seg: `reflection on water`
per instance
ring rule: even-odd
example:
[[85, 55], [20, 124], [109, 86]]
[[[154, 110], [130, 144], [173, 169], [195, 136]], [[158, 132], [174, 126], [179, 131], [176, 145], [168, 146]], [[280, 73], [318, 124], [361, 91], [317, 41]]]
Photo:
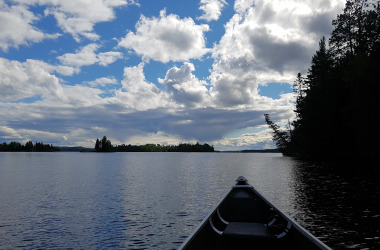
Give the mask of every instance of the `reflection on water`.
[[380, 245], [380, 206], [379, 199], [380, 193], [379, 182], [379, 178], [368, 173], [363, 173], [357, 174], [334, 171], [325, 167], [298, 162], [293, 170], [293, 177], [294, 191], [297, 201], [293, 216], [303, 226], [329, 245], [335, 248], [340, 248], [379, 249]]
[[333, 248], [379, 248], [380, 212], [378, 198], [380, 194], [376, 179], [372, 177], [362, 178], [338, 174], [317, 166], [308, 165], [277, 154], [186, 153], [117, 153], [113, 154], [49, 153], [0, 153], [0, 249], [29, 248], [114, 248], [141, 249], [166, 249], [177, 248], [229, 190], [239, 175], [245, 176], [253, 186], [278, 207]]

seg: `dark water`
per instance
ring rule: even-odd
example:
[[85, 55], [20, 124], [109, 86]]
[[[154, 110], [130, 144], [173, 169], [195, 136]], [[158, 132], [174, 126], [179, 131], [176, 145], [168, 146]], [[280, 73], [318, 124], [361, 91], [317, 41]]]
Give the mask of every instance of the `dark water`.
[[371, 175], [362, 177], [329, 171], [322, 167], [313, 166], [274, 154], [191, 153], [123, 153], [103, 154], [81, 153], [0, 153], [0, 249], [28, 248], [53, 248], [98, 249], [109, 248], [140, 249], [170, 249], [179, 247], [184, 240], [225, 195], [239, 175], [245, 176], [253, 186], [278, 207], [334, 249], [380, 249], [380, 214], [378, 177]]

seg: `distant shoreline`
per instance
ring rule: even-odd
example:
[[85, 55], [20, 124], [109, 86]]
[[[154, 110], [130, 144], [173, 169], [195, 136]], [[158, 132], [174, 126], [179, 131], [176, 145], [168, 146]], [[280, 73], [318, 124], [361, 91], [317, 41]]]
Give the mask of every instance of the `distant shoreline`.
[[[81, 146], [54, 146], [55, 151], [44, 151], [47, 152], [74, 152], [93, 153], [99, 153], [94, 148], [90, 148]], [[278, 153], [281, 152], [277, 149], [265, 149], [259, 150], [261, 149], [257, 150], [216, 150], [213, 152], [218, 153]], [[0, 150], [0, 152], [42, 152], [40, 151], [4, 151]], [[150, 152], [148, 151], [133, 151], [136, 152]], [[188, 151], [184, 151], [182, 152], [186, 152]], [[118, 151], [121, 152], [123, 151]]]
[[[277, 149], [263, 149], [261, 150], [239, 150], [233, 151], [225, 150], [215, 150], [214, 153], [279, 153], [281, 152]], [[56, 147], [60, 149], [61, 150], [56, 152], [74, 152], [93, 153], [98, 153], [93, 148], [77, 147]], [[143, 152], [145, 151], [140, 151]]]
[[214, 152], [229, 153], [279, 153], [281, 152], [277, 149], [263, 149], [261, 150], [248, 150], [232, 151], [216, 151]]

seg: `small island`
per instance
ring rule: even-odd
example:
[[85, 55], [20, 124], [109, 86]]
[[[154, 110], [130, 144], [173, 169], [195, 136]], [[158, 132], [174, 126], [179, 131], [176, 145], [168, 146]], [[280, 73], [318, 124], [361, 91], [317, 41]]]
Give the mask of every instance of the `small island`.
[[214, 147], [206, 143], [202, 145], [198, 142], [195, 144], [186, 143], [182, 143], [178, 145], [164, 145], [156, 144], [134, 145], [130, 145], [132, 144], [127, 145], [123, 144], [121, 145], [113, 146], [110, 140], [109, 141], [105, 135], [101, 140], [97, 139], [95, 145], [95, 152], [214, 152]]

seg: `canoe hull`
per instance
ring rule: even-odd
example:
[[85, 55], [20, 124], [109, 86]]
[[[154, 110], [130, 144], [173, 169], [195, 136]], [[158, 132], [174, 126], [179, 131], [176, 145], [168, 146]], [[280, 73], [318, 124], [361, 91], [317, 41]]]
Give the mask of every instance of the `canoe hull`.
[[[214, 210], [204, 220], [179, 248], [180, 249], [259, 249], [331, 249], [283, 213], [276, 208], [251, 186], [247, 182], [244, 177], [239, 177], [237, 183]], [[239, 232], [231, 237], [227, 237], [227, 228], [231, 228], [233, 223], [243, 228], [250, 225], [264, 225], [264, 227], [269, 227], [268, 221], [275, 221], [276, 227], [271, 227], [270, 230], [274, 237], [261, 237], [260, 233], [252, 237]], [[227, 226], [223, 221], [230, 222]]]

